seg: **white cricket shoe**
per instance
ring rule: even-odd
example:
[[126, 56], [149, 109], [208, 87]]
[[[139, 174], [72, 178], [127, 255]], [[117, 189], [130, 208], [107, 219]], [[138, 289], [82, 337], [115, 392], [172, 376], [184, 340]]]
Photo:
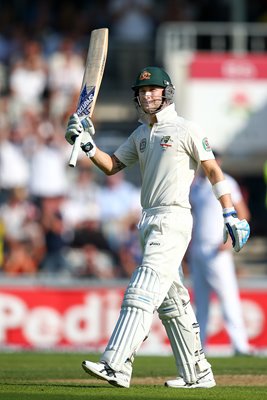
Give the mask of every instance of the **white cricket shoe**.
[[83, 361], [82, 366], [86, 373], [99, 379], [105, 380], [112, 385], [118, 387], [129, 388], [130, 386], [131, 374], [131, 370], [127, 372], [127, 369], [118, 372], [113, 370], [107, 363], [103, 361], [98, 363], [87, 361]]
[[182, 377], [178, 377], [174, 380], [169, 380], [165, 382], [165, 386], [175, 388], [195, 389], [196, 388], [210, 388], [216, 386], [216, 383], [212, 372], [211, 369], [209, 369], [199, 374], [199, 378], [196, 383], [190, 384], [185, 382], [183, 378]]

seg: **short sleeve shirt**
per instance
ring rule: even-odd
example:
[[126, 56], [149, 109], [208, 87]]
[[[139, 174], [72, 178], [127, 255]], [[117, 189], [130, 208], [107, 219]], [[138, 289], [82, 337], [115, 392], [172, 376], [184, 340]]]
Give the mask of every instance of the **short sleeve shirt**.
[[116, 151], [115, 154], [118, 159], [127, 166], [139, 161], [142, 180], [141, 199], [141, 204], [143, 208], [178, 205], [190, 209], [189, 196], [190, 187], [200, 162], [205, 160], [214, 159], [213, 153], [209, 145], [208, 140], [197, 125], [178, 116], [175, 110], [174, 103], [156, 114], [157, 118], [157, 122], [151, 127], [147, 124], [140, 125]]

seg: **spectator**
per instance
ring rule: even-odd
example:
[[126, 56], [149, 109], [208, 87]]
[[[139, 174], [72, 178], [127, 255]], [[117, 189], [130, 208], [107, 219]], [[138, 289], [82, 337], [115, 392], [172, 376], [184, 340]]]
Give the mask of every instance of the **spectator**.
[[116, 66], [117, 78], [122, 85], [131, 86], [132, 80], [136, 70], [140, 70], [142, 66], [151, 64], [153, 60], [152, 44], [156, 23], [154, 11], [154, 4], [153, 0], [111, 0], [109, 3], [109, 12], [111, 23], [110, 47], [114, 52], [114, 58], [117, 62]]
[[30, 190], [30, 194], [39, 201], [42, 198], [63, 196], [65, 194], [68, 184], [66, 172], [66, 155], [64, 151], [65, 147], [62, 146], [57, 134], [56, 127], [49, 122], [44, 129], [37, 132], [37, 147], [31, 159]]
[[41, 200], [41, 221], [44, 231], [46, 247], [46, 253], [41, 263], [40, 268], [42, 272], [56, 274], [60, 273], [64, 274], [64, 273], [68, 274], [70, 269], [67, 257], [67, 248], [69, 244], [68, 235], [60, 209], [62, 201], [62, 197], [43, 197]]
[[1, 193], [0, 198], [0, 204], [4, 202], [7, 198], [9, 193], [13, 188], [18, 187], [27, 187], [29, 182], [30, 174], [29, 166], [26, 158], [23, 153], [22, 149], [10, 140], [11, 138], [12, 131], [8, 123], [9, 122], [2, 117], [0, 119], [0, 190]]
[[[233, 256], [231, 247], [231, 240], [224, 244], [223, 241], [223, 218], [221, 210], [213, 193], [211, 185], [207, 179], [203, 174], [199, 174], [192, 185], [190, 198], [193, 214], [193, 232], [188, 254], [189, 269], [191, 273], [193, 286], [196, 309], [196, 314], [200, 327], [200, 335], [203, 346], [206, 344], [208, 332], [208, 321], [211, 293], [215, 292], [220, 302], [222, 310], [223, 320], [234, 350], [235, 354], [249, 354], [249, 344], [243, 318]], [[233, 202], [239, 219], [249, 219], [250, 214], [237, 183], [231, 176], [225, 173], [225, 178], [229, 185], [232, 195]], [[217, 153], [216, 158], [218, 163], [221, 164], [221, 158]]]
[[14, 109], [17, 108], [19, 114], [26, 106], [31, 108], [35, 107], [38, 109], [42, 107], [42, 97], [46, 89], [47, 83], [47, 65], [43, 56], [41, 46], [39, 42], [34, 40], [25, 41], [23, 56], [12, 64], [10, 75], [10, 87]]
[[41, 228], [38, 222], [39, 215], [37, 209], [34, 204], [30, 202], [27, 195], [27, 191], [25, 187], [17, 187], [10, 190], [10, 193], [7, 202], [0, 207], [0, 221], [2, 221], [3, 226], [5, 250], [3, 268], [7, 275], [36, 274], [39, 268], [39, 264], [44, 254], [44, 240]]
[[118, 250], [120, 263], [121, 267], [121, 273], [122, 277], [130, 278], [133, 272], [136, 267], [136, 265], [140, 265], [142, 258], [142, 252], [139, 239], [137, 227], [138, 222], [137, 215], [132, 215], [127, 219], [127, 223], [123, 238]]
[[69, 258], [72, 262], [74, 258], [79, 261], [74, 263], [74, 267], [72, 271], [73, 275], [80, 276], [85, 276], [93, 278], [106, 279], [111, 278], [120, 277], [120, 272], [118, 256], [112, 248], [104, 235], [101, 227], [101, 223], [98, 217], [95, 213], [88, 213], [82, 222], [75, 227], [73, 239], [71, 243], [71, 247], [75, 251], [70, 251]]
[[141, 214], [140, 197], [140, 189], [131, 183], [125, 180], [124, 171], [120, 171], [118, 174], [107, 176], [105, 180], [105, 184], [102, 188], [100, 192], [99, 202], [103, 229], [113, 249], [117, 249], [127, 236], [128, 229], [131, 224], [129, 225], [128, 221], [134, 218], [137, 222]]
[[84, 70], [85, 61], [82, 56], [75, 47], [74, 40], [68, 37], [62, 39], [59, 49], [50, 55], [48, 59], [48, 88], [50, 93], [51, 109], [52, 115], [62, 115], [73, 101], [73, 96], [78, 96], [81, 86]]
[[121, 276], [118, 257], [116, 252], [112, 250], [102, 230], [102, 226], [100, 204], [101, 193], [102, 189], [99, 183], [97, 182], [96, 169], [89, 159], [82, 158], [79, 159], [72, 178], [72, 189], [66, 197], [61, 208], [63, 217], [67, 225], [72, 232], [73, 236], [68, 253], [68, 258], [72, 267], [72, 274], [75, 276], [84, 276], [101, 279], [107, 279]]
[[82, 158], [78, 160], [77, 165], [73, 172], [72, 180], [71, 184], [71, 188], [62, 206], [62, 211], [65, 219], [71, 229], [83, 222], [89, 219], [100, 219], [100, 204], [99, 206], [101, 187], [96, 181], [95, 167], [93, 165], [88, 159]]

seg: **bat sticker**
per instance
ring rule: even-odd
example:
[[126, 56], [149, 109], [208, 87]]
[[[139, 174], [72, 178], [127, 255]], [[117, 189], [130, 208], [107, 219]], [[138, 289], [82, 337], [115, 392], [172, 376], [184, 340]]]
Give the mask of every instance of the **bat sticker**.
[[79, 103], [77, 109], [77, 113], [79, 117], [89, 115], [92, 104], [94, 98], [95, 92], [95, 86], [91, 87], [89, 91], [88, 90], [86, 84], [85, 84], [80, 96]]

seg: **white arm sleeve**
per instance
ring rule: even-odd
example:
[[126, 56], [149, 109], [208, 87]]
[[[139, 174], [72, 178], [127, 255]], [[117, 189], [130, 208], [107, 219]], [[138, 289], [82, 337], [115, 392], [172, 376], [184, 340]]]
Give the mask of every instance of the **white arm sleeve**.
[[225, 180], [223, 180], [216, 183], [217, 184], [212, 185], [212, 188], [213, 192], [217, 199], [218, 199], [222, 196], [226, 194], [230, 194], [231, 193], [230, 188], [227, 181]]

